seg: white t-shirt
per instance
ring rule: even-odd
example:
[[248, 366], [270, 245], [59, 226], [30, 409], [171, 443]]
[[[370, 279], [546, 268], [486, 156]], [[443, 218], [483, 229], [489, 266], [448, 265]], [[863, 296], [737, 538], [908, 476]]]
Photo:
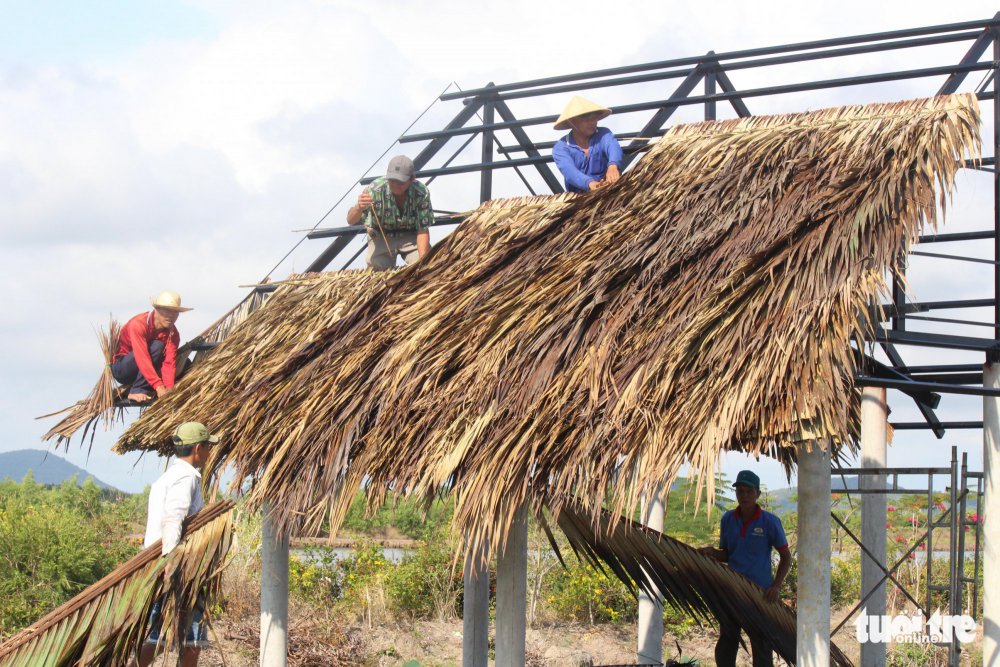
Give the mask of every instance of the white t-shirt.
[[162, 539], [162, 554], [166, 555], [176, 547], [180, 540], [183, 520], [188, 516], [197, 512], [204, 506], [201, 491], [201, 473], [187, 461], [176, 459], [168, 469], [152, 486], [150, 490], [144, 547], [148, 547], [158, 540]]

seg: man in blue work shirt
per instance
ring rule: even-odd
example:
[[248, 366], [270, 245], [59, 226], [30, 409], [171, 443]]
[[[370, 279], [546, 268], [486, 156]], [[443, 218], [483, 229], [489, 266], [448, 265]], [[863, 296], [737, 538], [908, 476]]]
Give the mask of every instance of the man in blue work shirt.
[[610, 129], [597, 126], [598, 122], [611, 114], [611, 110], [574, 95], [554, 126], [555, 130], [572, 129], [567, 135], [556, 142], [553, 148], [553, 158], [565, 180], [565, 187], [568, 192], [585, 192], [619, 181], [623, 154], [621, 147]]
[[[791, 557], [786, 537], [780, 519], [759, 507], [760, 485], [759, 477], [750, 470], [739, 471], [734, 485], [738, 507], [725, 513], [720, 520], [720, 548], [704, 547], [701, 552], [721, 562], [726, 562], [735, 571], [744, 575], [762, 587], [767, 599], [773, 603], [779, 600], [781, 586], [791, 566]], [[720, 628], [720, 636], [715, 649], [716, 664], [720, 667], [735, 667], [741, 628], [723, 624]], [[766, 642], [753, 634], [748, 633], [752, 650], [754, 667], [773, 667], [773, 655]], [[772, 577], [771, 548], [779, 552], [778, 572]]]

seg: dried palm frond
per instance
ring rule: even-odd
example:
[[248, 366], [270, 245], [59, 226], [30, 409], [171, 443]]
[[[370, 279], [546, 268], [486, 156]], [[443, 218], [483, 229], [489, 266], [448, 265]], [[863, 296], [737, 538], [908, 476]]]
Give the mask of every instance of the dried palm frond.
[[[112, 318], [113, 331], [109, 334], [100, 333], [102, 348], [106, 361], [104, 371], [98, 384], [87, 398], [59, 411], [38, 417], [44, 419], [70, 412], [42, 437], [43, 442], [56, 439], [57, 445], [64, 445], [68, 448], [70, 438], [82, 428], [81, 442], [90, 433], [92, 442], [98, 421], [102, 421], [106, 431], [116, 422], [123, 420], [123, 409], [120, 405], [128, 389], [117, 387], [110, 373], [110, 363], [116, 350], [121, 328]], [[196, 344], [219, 343], [254, 312], [265, 305], [272, 292], [254, 290], [237, 305], [202, 332], [182, 345], [177, 352], [176, 377], [178, 384], [190, 368], [212, 354], [213, 349], [196, 351], [193, 362], [188, 359]], [[308, 273], [293, 277], [289, 280], [309, 279]]]
[[65, 413], [69, 413], [54, 426], [41, 438], [44, 442], [55, 438], [57, 446], [63, 444], [68, 448], [70, 438], [78, 429], [83, 429], [81, 440], [85, 440], [89, 431], [92, 442], [97, 423], [101, 422], [106, 431], [115, 423], [123, 421], [123, 409], [117, 406], [122, 393], [111, 373], [111, 364], [118, 345], [121, 330], [121, 326], [114, 318], [110, 318], [108, 328], [97, 332], [103, 358], [105, 363], [98, 381], [88, 396], [74, 405], [57, 412], [36, 418], [41, 419]]
[[555, 509], [575, 493], [595, 515], [606, 503], [619, 515], [651, 488], [670, 481], [685, 463], [710, 492], [719, 455], [728, 448], [772, 457], [792, 467], [798, 440], [821, 437], [847, 447], [858, 430], [852, 340], [871, 336], [876, 323], [866, 318], [868, 302], [885, 291], [884, 278], [926, 224], [937, 224], [936, 197], [943, 203], [965, 154], [979, 155], [978, 108], [973, 94], [937, 98], [673, 127], [617, 184], [586, 194], [482, 207], [418, 263], [401, 271], [345, 316], [321, 330], [307, 329], [308, 340], [260, 365], [250, 347], [226, 349], [232, 357], [214, 373], [240, 373], [240, 381], [207, 393], [191, 383], [148, 412], [117, 443], [121, 450], [162, 448], [174, 422], [155, 410], [168, 407], [178, 414], [224, 415], [228, 440], [219, 460], [254, 478], [250, 505], [270, 499], [282, 529], [316, 530], [330, 501], [335, 529], [362, 483], [374, 508], [392, 491], [427, 497], [445, 488], [456, 494], [455, 526], [473, 543], [502, 544], [513, 516], [510, 507], [547, 502]]
[[[228, 455], [231, 435], [234, 431], [239, 402], [234, 399], [256, 380], [273, 372], [282, 364], [288, 351], [309, 342], [313, 336], [324, 330], [385, 285], [388, 274], [369, 271], [346, 271], [333, 274], [318, 274], [299, 276], [281, 283], [264, 306], [231, 330], [226, 338], [211, 354], [192, 367], [183, 384], [154, 403], [144, 412], [142, 420], [167, 434], [156, 443], [161, 453], [167, 455], [173, 451], [169, 436], [181, 415], [185, 421], [196, 420], [208, 424], [213, 432], [224, 435], [221, 443], [213, 448], [213, 460], [225, 459]], [[134, 448], [119, 443], [114, 450], [120, 453]], [[205, 472], [210, 475], [215, 470], [210, 463]]]
[[[230, 543], [232, 502], [226, 501], [210, 505], [186, 520], [182, 541], [169, 555], [161, 557], [161, 545], [158, 541], [102, 579], [46, 616], [0, 645], [0, 667], [68, 667], [72, 665], [104, 665], [110, 667], [126, 667], [148, 634], [151, 609], [156, 599], [162, 596], [163, 608], [161, 638], [166, 645], [176, 645], [188, 628], [180, 620], [189, 617], [200, 592], [210, 603], [218, 595], [222, 571]], [[174, 573], [165, 581], [164, 570]]]
[[[759, 585], [683, 543], [624, 517], [613, 517], [604, 511], [598, 514], [596, 522], [582, 505], [571, 502], [564, 504], [556, 520], [576, 554], [601, 570], [606, 567], [636, 595], [639, 587], [654, 597], [661, 591], [666, 604], [688, 614], [700, 623], [707, 621], [740, 628], [761, 637], [789, 664], [796, 664], [796, 618], [793, 610], [781, 602], [770, 602]], [[852, 667], [852, 662], [835, 644], [831, 643], [831, 664], [844, 667]]]

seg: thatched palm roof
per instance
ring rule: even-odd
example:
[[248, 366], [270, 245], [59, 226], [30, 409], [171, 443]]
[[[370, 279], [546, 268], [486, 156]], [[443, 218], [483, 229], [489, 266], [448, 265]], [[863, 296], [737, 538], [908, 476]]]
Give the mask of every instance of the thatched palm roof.
[[[965, 153], [978, 154], [978, 110], [974, 96], [966, 95], [674, 127], [618, 184], [585, 195], [482, 208], [419, 263], [396, 274], [353, 311], [322, 330], [302, 331], [303, 343], [211, 395], [190, 384], [144, 415], [120, 440], [121, 449], [159, 448], [177, 419], [224, 417], [228, 441], [224, 460], [257, 480], [249, 500], [271, 499], [280, 525], [315, 528], [331, 499], [335, 527], [363, 482], [374, 506], [391, 490], [430, 495], [445, 487], [457, 495], [456, 524], [470, 540], [502, 541], [515, 506], [548, 500], [555, 510], [574, 491], [595, 512], [607, 502], [618, 514], [647, 489], [673, 477], [684, 464], [709, 483], [722, 450], [738, 449], [794, 465], [796, 439], [817, 436], [848, 444], [857, 428], [850, 339], [872, 333], [865, 306], [885, 288], [883, 277], [927, 222], [936, 223], [935, 197], [948, 192]], [[254, 365], [237, 350], [223, 373]]]

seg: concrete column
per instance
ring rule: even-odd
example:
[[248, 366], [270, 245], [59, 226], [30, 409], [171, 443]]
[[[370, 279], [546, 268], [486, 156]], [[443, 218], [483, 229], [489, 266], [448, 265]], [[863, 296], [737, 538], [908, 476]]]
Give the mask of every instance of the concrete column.
[[527, 507], [523, 506], [515, 511], [515, 516], [503, 548], [497, 557], [496, 626], [495, 653], [495, 667], [523, 667], [526, 659], [525, 642], [526, 626], [527, 578], [527, 538], [528, 534]]
[[830, 645], [830, 569], [831, 547], [830, 541], [831, 471], [830, 444], [828, 440], [818, 440], [798, 444], [798, 552], [797, 663], [798, 667], [829, 667]]
[[[640, 589], [638, 603], [637, 664], [662, 664], [663, 626], [663, 598], [659, 595], [652, 597]], [[664, 508], [663, 497], [665, 490], [660, 486], [652, 494], [644, 496], [641, 516], [643, 524], [662, 533], [664, 522]]]
[[[984, 448], [983, 457], [984, 486], [982, 539], [983, 537], [983, 666], [1000, 665], [1000, 397], [984, 396], [983, 421]], [[983, 381], [986, 388], [1000, 389], [1000, 361], [988, 362], [984, 366]]]
[[489, 570], [488, 561], [485, 557], [486, 546], [475, 549], [467, 549], [464, 571], [463, 616], [463, 667], [486, 667], [488, 662], [489, 610]]
[[288, 601], [289, 579], [289, 546], [287, 537], [280, 539], [275, 525], [270, 515], [271, 504], [265, 503], [262, 510], [261, 573], [261, 619], [260, 642], [260, 667], [286, 667], [287, 662]]
[[[865, 387], [862, 392], [861, 403], [861, 468], [885, 468], [887, 464], [887, 420], [886, 389], [881, 387]], [[861, 494], [862, 515], [861, 538], [864, 545], [883, 566], [886, 560], [887, 496], [882, 494]], [[877, 586], [878, 590], [864, 604], [869, 616], [886, 614], [886, 586], [884, 582], [878, 583], [884, 573], [873, 560], [862, 553], [861, 574], [861, 592], [862, 598]], [[860, 664], [869, 667], [883, 667], [886, 663], [886, 644], [882, 642], [866, 642], [861, 644]], [[886, 490], [886, 475], [876, 475], [863, 475], [859, 477], [860, 488]]]

